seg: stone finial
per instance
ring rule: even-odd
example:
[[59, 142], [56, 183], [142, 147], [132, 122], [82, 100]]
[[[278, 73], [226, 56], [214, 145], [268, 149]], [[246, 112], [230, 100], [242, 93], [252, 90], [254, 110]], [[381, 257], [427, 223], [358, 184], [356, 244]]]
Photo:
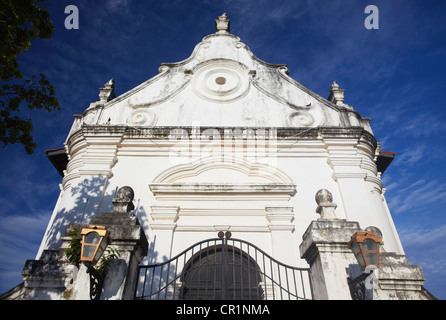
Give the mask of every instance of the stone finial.
[[223, 13], [223, 15], [218, 17], [219, 18], [215, 20], [216, 24], [216, 33], [229, 33], [230, 31], [230, 21], [227, 17], [226, 13]]
[[114, 206], [114, 212], [123, 212], [121, 213], [129, 212], [135, 208], [133, 202], [132, 202], [134, 198], [134, 192], [132, 188], [128, 186], [125, 186], [120, 188], [117, 192], [116, 196], [117, 197], [112, 199], [112, 202]]
[[115, 93], [114, 92], [114, 86], [115, 82], [113, 78], [112, 77], [105, 85], [104, 83], [104, 88], [100, 88], [99, 91], [99, 97], [101, 102], [107, 102], [111, 100], [116, 97]]
[[345, 90], [343, 89], [339, 89], [339, 84], [338, 86], [337, 81], [334, 81], [331, 87], [330, 92], [328, 98], [329, 101], [337, 105], [343, 106], [345, 105], [343, 101], [344, 101], [344, 96]]
[[339, 89], [339, 85], [337, 84], [337, 80], [335, 80], [332, 84], [331, 89]]
[[336, 220], [337, 218], [334, 211], [336, 209], [337, 205], [336, 203], [333, 203], [333, 199], [332, 195], [329, 191], [325, 189], [320, 189], [316, 194], [315, 199], [318, 206], [316, 210], [316, 212], [320, 214], [320, 219], [331, 220]]

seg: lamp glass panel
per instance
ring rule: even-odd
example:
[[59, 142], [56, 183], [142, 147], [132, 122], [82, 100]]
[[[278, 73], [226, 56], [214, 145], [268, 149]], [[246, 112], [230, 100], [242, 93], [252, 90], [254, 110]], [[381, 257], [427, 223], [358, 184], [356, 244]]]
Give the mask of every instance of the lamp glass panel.
[[91, 244], [98, 244], [101, 238], [97, 232], [92, 231], [85, 235], [84, 239], [84, 243]]
[[96, 249], [96, 246], [86, 245], [84, 245], [83, 248], [83, 253], [82, 257], [85, 258], [92, 258], [94, 253]]
[[365, 268], [366, 264], [363, 256], [361, 252], [359, 253], [356, 255], [355, 255], [358, 261], [358, 262], [362, 268]]
[[355, 256], [359, 253], [360, 253], [360, 247], [358, 243], [356, 242], [351, 242], [351, 249], [353, 252]]
[[94, 259], [94, 263], [98, 262], [103, 252], [103, 249], [102, 248], [98, 248], [98, 250], [96, 254]]
[[376, 251], [377, 249], [377, 242], [369, 238], [370, 239], [365, 239], [362, 244], [364, 250], [369, 251]]
[[378, 264], [377, 257], [378, 256], [376, 251], [372, 252], [366, 252], [364, 253], [367, 261], [367, 265], [376, 265]]
[[104, 238], [101, 244], [101, 249], [102, 247], [104, 251], [105, 249], [108, 245], [109, 243], [109, 239], [108, 237], [104, 237]]
[[109, 240], [106, 236], [102, 241], [95, 256], [94, 260], [97, 262], [101, 257], [101, 256], [103, 253], [109, 242]]

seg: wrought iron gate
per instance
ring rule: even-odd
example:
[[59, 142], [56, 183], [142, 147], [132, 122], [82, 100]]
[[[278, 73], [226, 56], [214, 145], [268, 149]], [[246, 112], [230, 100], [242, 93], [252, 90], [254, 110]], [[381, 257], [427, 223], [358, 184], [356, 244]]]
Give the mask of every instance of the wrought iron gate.
[[227, 299], [242, 300], [307, 299], [312, 299], [312, 293], [309, 269], [292, 267], [279, 262], [254, 245], [246, 241], [238, 239], [231, 239], [231, 232], [220, 232], [219, 237], [198, 242], [171, 259], [162, 263], [139, 266], [139, 280], [135, 290], [135, 299], [208, 299], [212, 300]]

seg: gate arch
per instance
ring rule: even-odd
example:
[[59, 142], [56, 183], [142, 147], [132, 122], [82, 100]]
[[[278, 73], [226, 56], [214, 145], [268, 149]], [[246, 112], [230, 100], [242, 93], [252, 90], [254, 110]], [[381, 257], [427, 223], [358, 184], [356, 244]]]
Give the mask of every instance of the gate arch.
[[139, 266], [139, 273], [138, 282], [135, 288], [135, 299], [208, 299], [212, 300], [225, 299], [281, 300], [286, 299], [298, 300], [305, 299], [312, 299], [312, 289], [308, 268], [299, 268], [283, 264], [270, 256], [260, 248], [244, 240], [230, 238], [230, 231], [225, 234], [221, 232], [218, 237], [201, 241], [191, 246], [171, 259], [161, 263]]
[[192, 300], [210, 299], [214, 300], [227, 299], [241, 300], [262, 299], [263, 295], [261, 285], [261, 272], [255, 260], [240, 249], [230, 245], [220, 244], [222, 245], [210, 246], [200, 251], [186, 263], [181, 278], [182, 287], [180, 293], [180, 299], [194, 299]]

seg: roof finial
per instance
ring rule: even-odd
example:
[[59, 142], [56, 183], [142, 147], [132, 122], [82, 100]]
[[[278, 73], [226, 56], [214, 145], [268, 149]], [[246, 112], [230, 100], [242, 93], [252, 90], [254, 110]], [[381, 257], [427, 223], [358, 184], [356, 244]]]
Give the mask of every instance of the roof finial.
[[336, 82], [338, 81], [334, 81], [331, 87], [329, 95], [327, 99], [331, 102], [337, 105], [342, 106], [347, 106], [343, 103], [344, 99], [344, 94], [345, 90], [343, 89], [339, 89], [339, 84]]
[[229, 33], [230, 31], [230, 21], [227, 17], [226, 13], [222, 13], [224, 14], [220, 16], [215, 20], [216, 24], [216, 33]]
[[100, 88], [99, 91], [100, 91], [99, 96], [101, 102], [105, 102], [104, 103], [109, 101], [116, 97], [114, 91], [114, 86], [115, 82], [113, 78], [112, 77], [105, 85], [104, 83], [104, 88]]

